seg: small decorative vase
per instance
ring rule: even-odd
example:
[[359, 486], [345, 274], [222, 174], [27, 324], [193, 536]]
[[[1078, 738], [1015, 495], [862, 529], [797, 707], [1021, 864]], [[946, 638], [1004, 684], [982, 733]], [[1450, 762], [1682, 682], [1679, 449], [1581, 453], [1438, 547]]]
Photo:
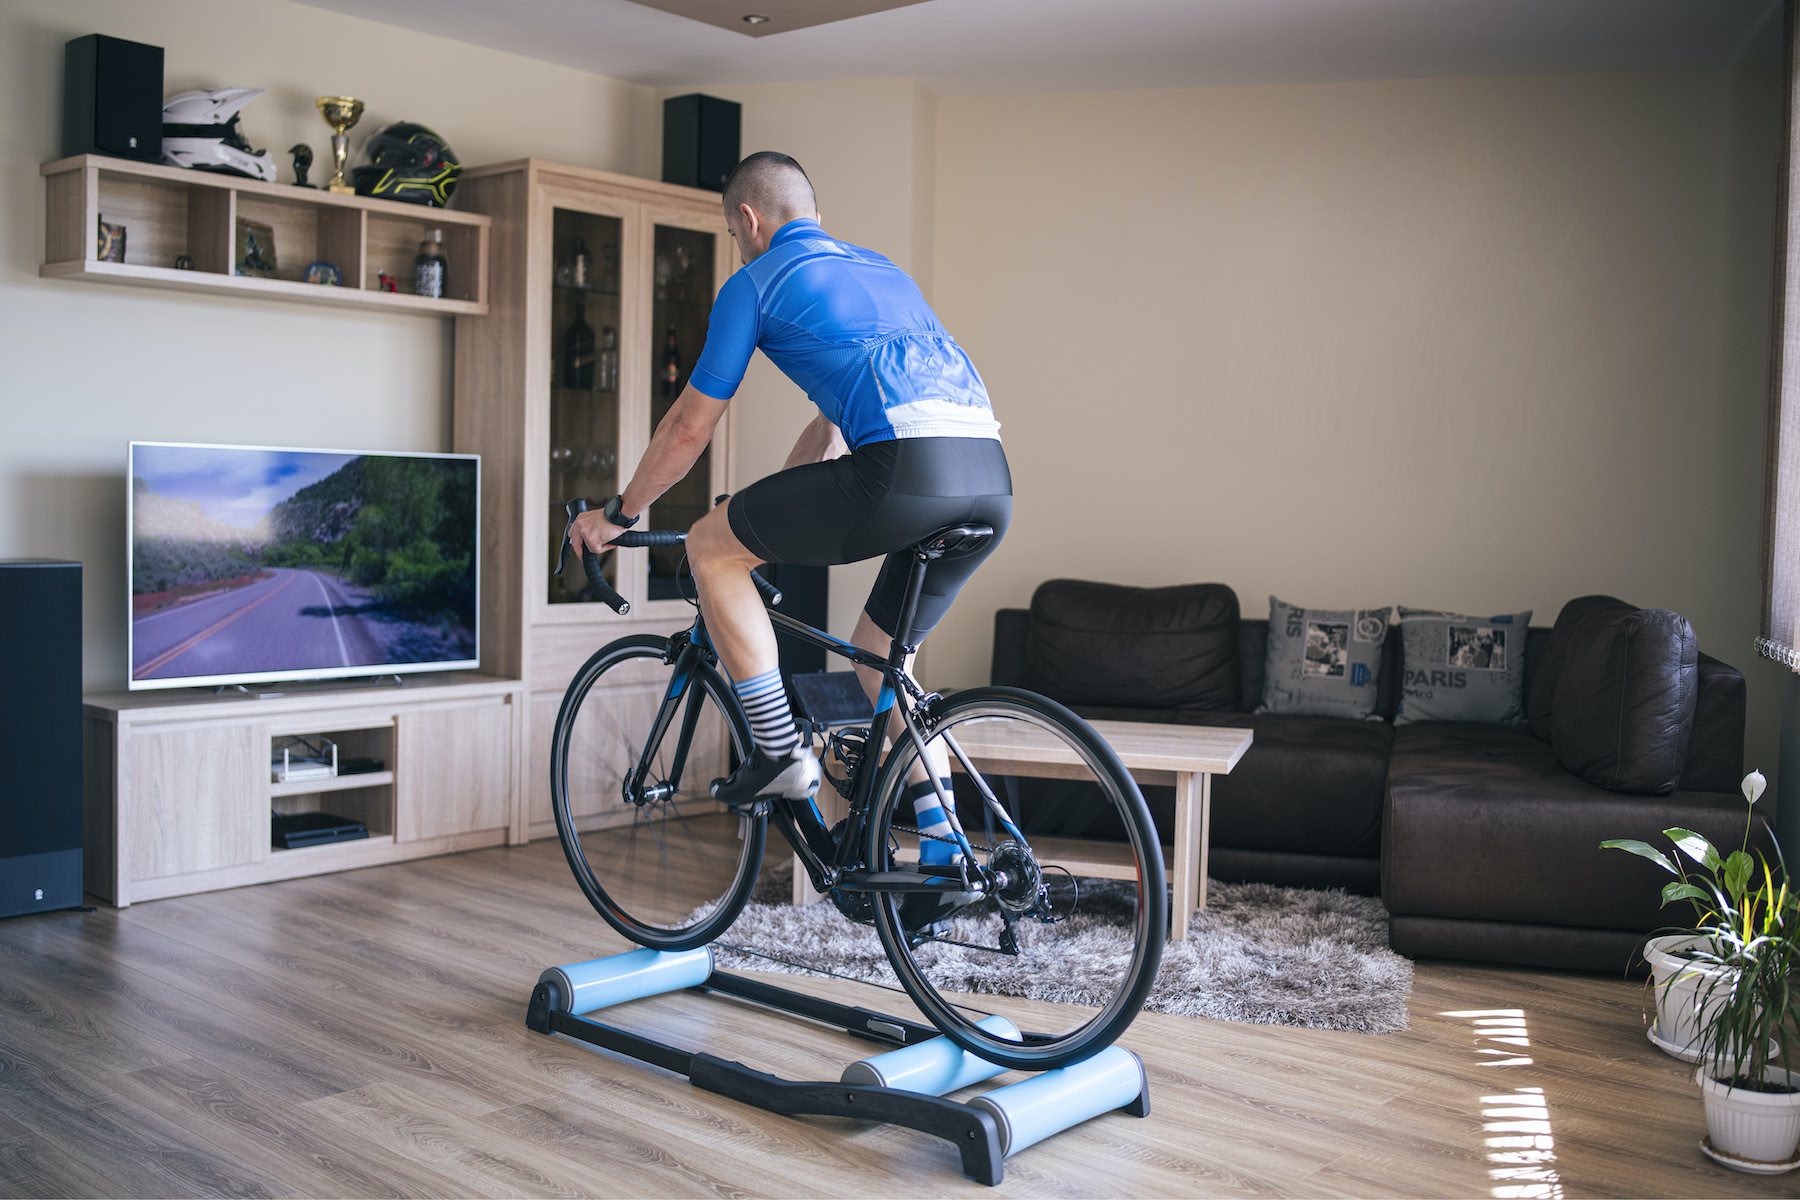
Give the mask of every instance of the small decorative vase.
[[[1730, 1087], [1712, 1078], [1709, 1070], [1704, 1066], [1695, 1073], [1703, 1094], [1709, 1140], [1718, 1160], [1743, 1171], [1767, 1171], [1793, 1166], [1800, 1143], [1800, 1092], [1761, 1092], [1739, 1087]], [[1780, 1067], [1769, 1067], [1763, 1077], [1768, 1081], [1796, 1087], [1796, 1074]]]

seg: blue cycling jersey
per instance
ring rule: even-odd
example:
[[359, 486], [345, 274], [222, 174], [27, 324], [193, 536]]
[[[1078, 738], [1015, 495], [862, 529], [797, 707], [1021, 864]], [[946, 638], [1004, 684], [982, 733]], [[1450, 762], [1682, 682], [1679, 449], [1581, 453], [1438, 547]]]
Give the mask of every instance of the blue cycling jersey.
[[851, 449], [868, 442], [914, 437], [999, 437], [986, 388], [967, 354], [947, 333], [912, 279], [882, 255], [830, 238], [815, 220], [795, 220], [778, 230], [768, 251], [734, 274], [721, 290], [711, 313], [706, 344], [689, 382], [706, 395], [723, 400], [732, 398], [757, 347], [798, 385], [840, 431]]

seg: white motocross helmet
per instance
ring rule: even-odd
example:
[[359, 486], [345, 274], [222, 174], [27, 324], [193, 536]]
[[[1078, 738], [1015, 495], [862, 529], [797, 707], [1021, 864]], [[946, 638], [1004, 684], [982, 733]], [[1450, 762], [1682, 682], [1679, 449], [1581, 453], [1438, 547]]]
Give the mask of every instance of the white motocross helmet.
[[252, 150], [238, 128], [238, 110], [264, 92], [262, 88], [221, 88], [187, 91], [167, 98], [163, 107], [163, 160], [170, 165], [237, 174], [274, 183], [278, 167], [267, 150]]

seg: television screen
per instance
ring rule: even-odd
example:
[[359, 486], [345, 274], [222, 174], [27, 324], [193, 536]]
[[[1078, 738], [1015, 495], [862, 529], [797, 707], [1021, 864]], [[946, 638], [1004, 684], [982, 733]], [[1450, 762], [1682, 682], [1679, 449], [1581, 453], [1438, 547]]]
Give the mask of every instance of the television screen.
[[156, 688], [474, 668], [479, 659], [477, 618], [479, 458], [473, 455], [380, 453], [136, 442], [129, 449], [130, 688]]

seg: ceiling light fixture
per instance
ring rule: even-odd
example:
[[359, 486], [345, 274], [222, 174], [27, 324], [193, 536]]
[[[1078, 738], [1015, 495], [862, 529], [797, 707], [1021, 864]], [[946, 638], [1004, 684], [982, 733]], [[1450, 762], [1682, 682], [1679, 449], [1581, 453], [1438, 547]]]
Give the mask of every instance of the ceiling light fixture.
[[767, 23], [771, 20], [767, 15], [757, 14], [748, 14], [741, 17], [744, 22], [751, 25], [759, 25]]

